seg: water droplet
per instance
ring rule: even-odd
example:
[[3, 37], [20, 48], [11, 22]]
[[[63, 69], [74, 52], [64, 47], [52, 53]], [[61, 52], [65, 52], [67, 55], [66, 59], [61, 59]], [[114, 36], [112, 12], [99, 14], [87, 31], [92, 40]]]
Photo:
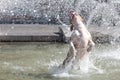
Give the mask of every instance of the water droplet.
[[34, 13], [38, 11], [36, 10], [34, 10]]

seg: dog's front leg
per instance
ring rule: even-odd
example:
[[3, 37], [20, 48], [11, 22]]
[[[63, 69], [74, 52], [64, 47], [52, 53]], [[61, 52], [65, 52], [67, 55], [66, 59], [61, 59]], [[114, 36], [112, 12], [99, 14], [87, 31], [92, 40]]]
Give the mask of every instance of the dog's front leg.
[[93, 49], [92, 48], [95, 44], [91, 39], [90, 41], [89, 39], [88, 44], [87, 52], [89, 52]]

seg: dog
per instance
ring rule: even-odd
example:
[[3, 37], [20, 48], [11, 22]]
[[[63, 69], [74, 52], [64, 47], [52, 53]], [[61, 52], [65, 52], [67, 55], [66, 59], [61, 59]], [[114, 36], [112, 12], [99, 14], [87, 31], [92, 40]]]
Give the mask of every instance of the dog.
[[63, 62], [62, 65], [64, 68], [68, 65], [70, 64], [71, 66], [71, 68], [75, 66], [73, 65], [79, 64], [78, 62], [83, 59], [85, 55], [88, 54], [89, 54], [89, 52], [93, 49], [91, 48], [95, 45], [93, 41], [90, 33], [87, 29], [83, 23], [83, 20], [79, 14], [74, 11], [71, 11], [67, 14], [69, 15], [70, 23], [71, 27], [70, 25], [70, 29], [72, 32], [72, 34], [71, 34], [69, 42], [70, 46], [69, 50], [67, 54], [67, 56]]

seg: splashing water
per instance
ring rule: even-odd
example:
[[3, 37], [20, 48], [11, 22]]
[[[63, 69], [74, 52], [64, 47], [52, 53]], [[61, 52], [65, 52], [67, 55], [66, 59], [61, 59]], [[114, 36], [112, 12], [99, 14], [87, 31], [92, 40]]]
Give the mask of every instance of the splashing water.
[[72, 46], [73, 52], [74, 53], [72, 59], [69, 61], [70, 62], [65, 65], [66, 66], [60, 65], [59, 66], [56, 62], [54, 62], [52, 60], [52, 64], [54, 63], [56, 65], [56, 63], [57, 65], [57, 66], [51, 65], [53, 66], [52, 67], [50, 70], [50, 73], [54, 75], [52, 76], [61, 76], [65, 75], [68, 76], [70, 74], [70, 76], [72, 75], [69, 73], [73, 72], [71, 73], [75, 72], [84, 73], [86, 73], [90, 72], [91, 69], [95, 70], [100, 73], [103, 73], [103, 71], [98, 68], [94, 66], [95, 65], [91, 63], [89, 59], [89, 54], [85, 54], [83, 58], [80, 60], [78, 61], [80, 62], [75, 62], [76, 60], [75, 59], [76, 53], [75, 46], [74, 48], [72, 41], [70, 44], [71, 48]]
[[[105, 1], [97, 0], [62, 0], [53, 0], [55, 1], [49, 0], [1, 0], [0, 3], [0, 21], [1, 23], [5, 23], [9, 22], [10, 23], [12, 21], [17, 23], [18, 21], [22, 23], [36, 23], [34, 22], [42, 23], [46, 23], [46, 24], [50, 22], [59, 23], [56, 19], [57, 19], [57, 15], [61, 15], [60, 16], [65, 23], [69, 23], [67, 13], [70, 9], [72, 9], [81, 14], [85, 21], [87, 25], [88, 26], [92, 24], [98, 25], [101, 26], [119, 26], [120, 22], [119, 23], [120, 18], [119, 14], [119, 5], [120, 1], [118, 0], [111, 1], [109, 0], [103, 0]], [[106, 13], [110, 12], [109, 13], [109, 14]], [[26, 20], [27, 18], [27, 22]]]
[[79, 63], [79, 64], [73, 66], [75, 67], [71, 68], [71, 65], [73, 65], [71, 61], [64, 69], [60, 64], [59, 66], [59, 63], [55, 60], [56, 61], [51, 61], [50, 65], [49, 66], [49, 70], [50, 74], [51, 74], [56, 77], [80, 77], [81, 74], [93, 73], [93, 72], [101, 74], [103, 74], [104, 71], [103, 70], [96, 67], [89, 59], [89, 55], [86, 55]]

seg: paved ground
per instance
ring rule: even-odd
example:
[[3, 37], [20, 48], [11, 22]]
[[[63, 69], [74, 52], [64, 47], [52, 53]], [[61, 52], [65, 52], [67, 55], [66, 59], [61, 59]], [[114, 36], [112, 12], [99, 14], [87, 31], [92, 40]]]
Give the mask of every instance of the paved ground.
[[[69, 27], [65, 27], [61, 25], [48, 25], [32, 24], [0, 24], [0, 41], [33, 41], [37, 42], [35, 41], [44, 42], [56, 42], [61, 41], [68, 42], [69, 38], [71, 34], [70, 29], [69, 31]], [[94, 42], [99, 43], [110, 43], [114, 41], [120, 42], [120, 27], [99, 27], [91, 26], [93, 27], [88, 27], [88, 29], [91, 33], [93, 37]]]
[[60, 30], [60, 26], [51, 25], [47, 25], [31, 24], [1, 24], [0, 27], [0, 41], [42, 41], [46, 42], [44, 41], [50, 41], [48, 42], [53, 41], [62, 41], [62, 34]]

